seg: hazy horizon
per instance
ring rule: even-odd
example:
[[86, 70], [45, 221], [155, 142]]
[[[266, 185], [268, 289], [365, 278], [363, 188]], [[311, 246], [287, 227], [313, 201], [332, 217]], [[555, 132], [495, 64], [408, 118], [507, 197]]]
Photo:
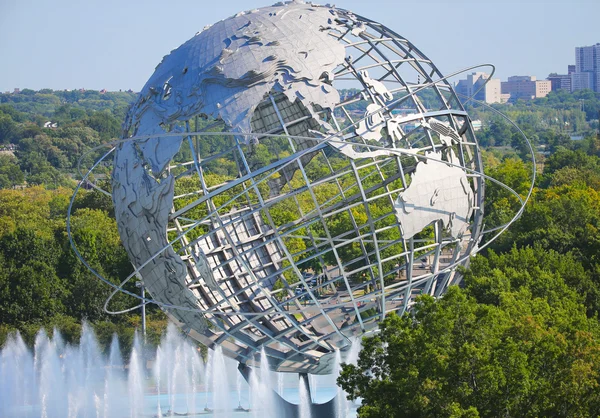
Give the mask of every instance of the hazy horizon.
[[[190, 38], [205, 26], [228, 17], [239, 11], [269, 5], [275, 1], [247, 1], [233, 0], [222, 3], [186, 0], [177, 0], [166, 5], [158, 0], [120, 2], [116, 0], [77, 2], [73, 0], [60, 0], [50, 3], [39, 0], [4, 0], [0, 5], [0, 48], [3, 58], [0, 67], [0, 91], [11, 91], [15, 88], [50, 89], [140, 90], [164, 56]], [[458, 0], [452, 3], [430, 0], [402, 7], [383, 0], [362, 1], [346, 0], [335, 4], [386, 25], [411, 41], [436, 64], [443, 74], [448, 74], [476, 64], [491, 63], [497, 67], [496, 77], [503, 80], [512, 75], [533, 75], [543, 80], [551, 72], [566, 73], [568, 64], [574, 64], [574, 47], [600, 43], [600, 32], [594, 33], [600, 13], [600, 0], [574, 0], [569, 3], [530, 1], [514, 2], [488, 1], [484, 4], [469, 0]]]

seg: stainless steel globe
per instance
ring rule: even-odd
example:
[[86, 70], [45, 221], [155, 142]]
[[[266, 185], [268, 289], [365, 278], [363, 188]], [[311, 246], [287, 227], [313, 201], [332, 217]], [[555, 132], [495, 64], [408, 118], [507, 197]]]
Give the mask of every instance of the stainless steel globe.
[[319, 374], [331, 372], [335, 351], [347, 349], [351, 340], [377, 329], [378, 324], [389, 312], [406, 312], [419, 294], [439, 295], [460, 279], [455, 267], [466, 262], [482, 236], [484, 177], [479, 148], [469, 118], [449, 82], [410, 41], [382, 25], [342, 9], [299, 2], [287, 2], [238, 14], [204, 29], [163, 59], [127, 114], [125, 139], [116, 146], [112, 179], [112, 193], [120, 235], [137, 273], [152, 297], [187, 334], [209, 347], [221, 346], [225, 354], [247, 365], [257, 365], [264, 347], [271, 370]]

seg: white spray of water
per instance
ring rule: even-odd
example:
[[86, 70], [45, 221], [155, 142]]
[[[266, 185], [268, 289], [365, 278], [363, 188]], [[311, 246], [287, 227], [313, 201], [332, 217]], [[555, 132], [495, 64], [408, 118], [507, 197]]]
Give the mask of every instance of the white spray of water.
[[278, 392], [281, 397], [285, 396], [284, 395], [284, 377], [283, 373], [278, 373], [277, 376], [277, 380]]
[[299, 409], [300, 415], [299, 413], [300, 418], [311, 418], [311, 411], [310, 407], [311, 401], [309, 391], [307, 385], [307, 379], [299, 378]]
[[205, 409], [209, 409], [209, 403], [210, 393], [212, 382], [211, 383], [212, 369], [214, 356], [212, 351], [209, 351], [205, 371], [205, 376], [204, 380], [205, 384]]
[[160, 418], [162, 417], [162, 412], [160, 402], [160, 396], [161, 390], [160, 386], [161, 382], [161, 374], [162, 352], [160, 345], [157, 349], [154, 367], [153, 371], [156, 383], [157, 399], [157, 417]]
[[15, 407], [22, 405], [28, 405], [34, 403], [36, 375], [34, 371], [33, 359], [29, 353], [21, 335], [17, 333], [7, 339], [4, 350], [0, 354], [0, 416], [9, 416], [9, 411]]
[[237, 373], [236, 385], [236, 389], [238, 397], [238, 407], [241, 407], [241, 403], [242, 399], [241, 400], [242, 377], [241, 373]]
[[[278, 404], [274, 389], [283, 394], [287, 376], [292, 379], [291, 375], [279, 374], [275, 377], [270, 369], [265, 350], [260, 353], [261, 366], [251, 371], [251, 403], [246, 404], [249, 387], [237, 372], [237, 363], [225, 357], [221, 348], [210, 350], [207, 363], [202, 362], [197, 346], [184, 337], [176, 327], [171, 326], [157, 349], [151, 379], [146, 379], [145, 358], [140, 339], [136, 336], [129, 360], [125, 365], [122, 358], [118, 340], [114, 335], [107, 358], [101, 354], [97, 340], [90, 326], [84, 324], [79, 345], [66, 344], [56, 329], [51, 339], [43, 330], [36, 337], [33, 351], [29, 350], [19, 334], [10, 335], [0, 353], [0, 417], [39, 418], [139, 418], [152, 415], [162, 417], [176, 413], [196, 414], [202, 410], [202, 404], [214, 410], [213, 418], [231, 418], [235, 407], [251, 408], [251, 416], [258, 418], [279, 418], [282, 414], [276, 409]], [[299, 387], [303, 418], [310, 414], [308, 389]], [[356, 343], [346, 357], [346, 361], [355, 361], [360, 346]], [[319, 376], [312, 380], [325, 389], [331, 386]], [[335, 418], [342, 418], [345, 408], [342, 404]], [[338, 354], [335, 359], [338, 369], [341, 361]]]
[[101, 418], [102, 416], [102, 402], [97, 394], [94, 393], [94, 400], [96, 411], [96, 418]]
[[141, 418], [143, 410], [144, 400], [144, 372], [142, 368], [143, 364], [142, 352], [138, 337], [136, 335], [133, 349], [132, 350], [129, 366], [128, 386], [129, 402], [130, 418]]
[[[346, 392], [340, 387], [338, 387], [336, 397], [336, 418], [342, 418], [346, 417], [349, 409], [348, 404], [346, 397]], [[337, 380], [341, 372], [341, 366], [342, 360], [340, 351], [336, 349], [335, 353], [335, 357], [333, 374]]]
[[224, 356], [221, 348], [219, 345], [214, 352], [213, 359], [213, 381], [212, 379], [213, 387], [213, 403], [214, 407], [213, 418], [227, 418], [231, 416], [231, 408], [229, 402], [226, 397], [221, 395], [228, 393], [229, 391], [229, 387]]

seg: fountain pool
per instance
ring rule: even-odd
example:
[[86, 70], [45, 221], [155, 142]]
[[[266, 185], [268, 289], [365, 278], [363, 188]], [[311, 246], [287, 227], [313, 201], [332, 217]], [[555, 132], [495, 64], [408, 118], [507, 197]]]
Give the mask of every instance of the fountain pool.
[[[180, 416], [212, 418], [282, 418], [285, 414], [278, 409], [277, 394], [290, 403], [298, 404], [300, 418], [312, 418], [309, 403], [325, 403], [336, 396], [335, 418], [356, 417], [356, 406], [345, 400], [344, 393], [334, 384], [342, 361], [355, 362], [358, 354], [358, 343], [344, 357], [337, 352], [335, 373], [328, 376], [311, 376], [307, 379], [299, 379], [298, 374], [276, 373], [265, 368], [253, 370], [247, 383], [238, 370], [238, 363], [224, 356], [220, 349], [209, 350], [207, 358], [203, 359], [197, 346], [187, 341], [173, 325], [169, 327], [157, 349], [145, 349], [137, 336], [127, 362], [123, 360], [116, 335], [107, 353], [103, 353], [90, 326], [84, 323], [80, 343], [76, 346], [66, 344], [56, 329], [50, 338], [44, 330], [38, 333], [32, 350], [27, 347], [20, 335], [11, 335], [0, 352], [0, 416], [4, 418], [134, 418]], [[310, 391], [305, 383], [310, 382]]]

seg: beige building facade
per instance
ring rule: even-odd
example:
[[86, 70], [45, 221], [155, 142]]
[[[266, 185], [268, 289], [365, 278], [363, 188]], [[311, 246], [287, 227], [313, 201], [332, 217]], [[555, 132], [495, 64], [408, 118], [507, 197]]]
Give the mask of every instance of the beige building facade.
[[501, 83], [500, 79], [491, 78], [489, 74], [482, 72], [475, 72], [468, 75], [466, 79], [460, 80], [455, 86], [456, 91], [463, 102], [470, 98], [490, 104], [491, 103], [502, 103], [501, 90]]
[[552, 84], [550, 80], [539, 80], [534, 76], [510, 76], [507, 81], [501, 83], [501, 93], [510, 95], [510, 99], [512, 101], [521, 99], [525, 100], [529, 100], [546, 96], [552, 89]]

